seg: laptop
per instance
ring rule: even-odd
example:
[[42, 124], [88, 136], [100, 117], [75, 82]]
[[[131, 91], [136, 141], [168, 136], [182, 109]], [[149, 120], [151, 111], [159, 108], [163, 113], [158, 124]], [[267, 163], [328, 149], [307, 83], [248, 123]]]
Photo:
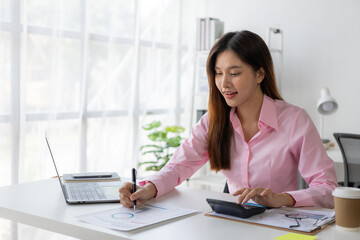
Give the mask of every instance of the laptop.
[[104, 181], [82, 182], [64, 182], [60, 177], [52, 152], [47, 136], [45, 136], [45, 139], [56, 171], [57, 177], [60, 183], [61, 188], [65, 199], [68, 204], [93, 203], [105, 203], [116, 202], [120, 203], [119, 193], [118, 191], [119, 187], [124, 183], [120, 181], [113, 182], [115, 181], [108, 182]]

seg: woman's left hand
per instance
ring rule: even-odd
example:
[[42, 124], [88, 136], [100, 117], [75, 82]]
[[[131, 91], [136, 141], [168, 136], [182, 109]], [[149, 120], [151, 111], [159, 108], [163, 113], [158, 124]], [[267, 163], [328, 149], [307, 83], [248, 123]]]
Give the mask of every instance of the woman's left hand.
[[272, 189], [266, 188], [268, 189], [260, 188], [243, 188], [238, 190], [231, 195], [235, 196], [240, 195], [238, 199], [238, 204], [246, 203], [247, 202], [251, 199], [258, 204], [263, 206], [270, 207], [276, 207], [287, 206], [289, 207], [294, 206], [295, 202], [291, 195], [287, 193], [275, 193], [270, 190]]

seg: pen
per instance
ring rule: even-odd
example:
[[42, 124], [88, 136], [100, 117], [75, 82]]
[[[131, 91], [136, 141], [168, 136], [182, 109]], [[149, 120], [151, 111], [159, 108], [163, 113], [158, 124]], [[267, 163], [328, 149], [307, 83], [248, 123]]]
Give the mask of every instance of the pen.
[[[136, 191], [136, 169], [134, 168], [132, 168], [132, 190], [134, 194]], [[134, 205], [133, 207], [135, 211], [136, 209], [136, 200], [134, 200]]]

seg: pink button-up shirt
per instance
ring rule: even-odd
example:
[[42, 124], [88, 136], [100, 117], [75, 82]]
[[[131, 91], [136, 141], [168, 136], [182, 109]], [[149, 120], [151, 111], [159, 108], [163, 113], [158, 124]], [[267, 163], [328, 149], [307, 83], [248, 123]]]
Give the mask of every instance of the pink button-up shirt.
[[[285, 192], [290, 194], [296, 202], [295, 206], [317, 206], [333, 208], [332, 190], [338, 185], [333, 162], [328, 156], [323, 146], [319, 135], [312, 121], [305, 110], [280, 100], [274, 100], [264, 94], [258, 125], [259, 131], [249, 142], [245, 140], [240, 120], [237, 116], [234, 107], [230, 113], [230, 121], [234, 130], [232, 141], [230, 170], [221, 170], [228, 179], [229, 192], [232, 193], [241, 188], [261, 187], [268, 188], [277, 193]], [[207, 137], [209, 120], [206, 113], [192, 130], [191, 136], [177, 149], [172, 158], [162, 170], [149, 177], [145, 181], [150, 181], [157, 187], [157, 197], [161, 196], [168, 192], [183, 181], [190, 177], [202, 166], [208, 161], [207, 146]], [[310, 188], [298, 190], [298, 171], [307, 183]]]

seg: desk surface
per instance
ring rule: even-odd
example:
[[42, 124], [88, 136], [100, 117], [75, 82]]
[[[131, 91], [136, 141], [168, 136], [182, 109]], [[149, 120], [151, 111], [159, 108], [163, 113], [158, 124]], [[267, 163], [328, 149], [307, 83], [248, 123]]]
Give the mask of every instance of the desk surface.
[[[75, 219], [75, 217], [83, 214], [114, 208], [120, 205], [116, 203], [98, 204], [66, 205], [56, 178], [46, 180], [9, 186], [0, 188], [0, 217], [78, 238], [85, 239], [100, 239], [104, 240], [111, 239], [133, 239], [144, 240], [153, 237], [157, 239], [170, 239], [174, 240], [179, 239], [205, 239], [207, 240], [224, 238], [225, 235], [229, 239], [273, 239], [288, 232], [238, 222], [204, 216], [204, 213], [209, 212], [210, 208], [206, 203], [205, 198], [214, 198], [225, 199], [231, 196], [226, 194], [184, 187], [179, 187], [163, 197], [151, 201], [154, 202], [164, 202], [186, 208], [198, 209], [200, 213], [160, 223], [130, 232], [122, 232], [98, 227], [81, 222]], [[317, 234], [318, 239], [325, 239], [330, 240], [334, 239], [360, 240], [360, 232], [345, 232], [339, 229], [333, 224]]]

